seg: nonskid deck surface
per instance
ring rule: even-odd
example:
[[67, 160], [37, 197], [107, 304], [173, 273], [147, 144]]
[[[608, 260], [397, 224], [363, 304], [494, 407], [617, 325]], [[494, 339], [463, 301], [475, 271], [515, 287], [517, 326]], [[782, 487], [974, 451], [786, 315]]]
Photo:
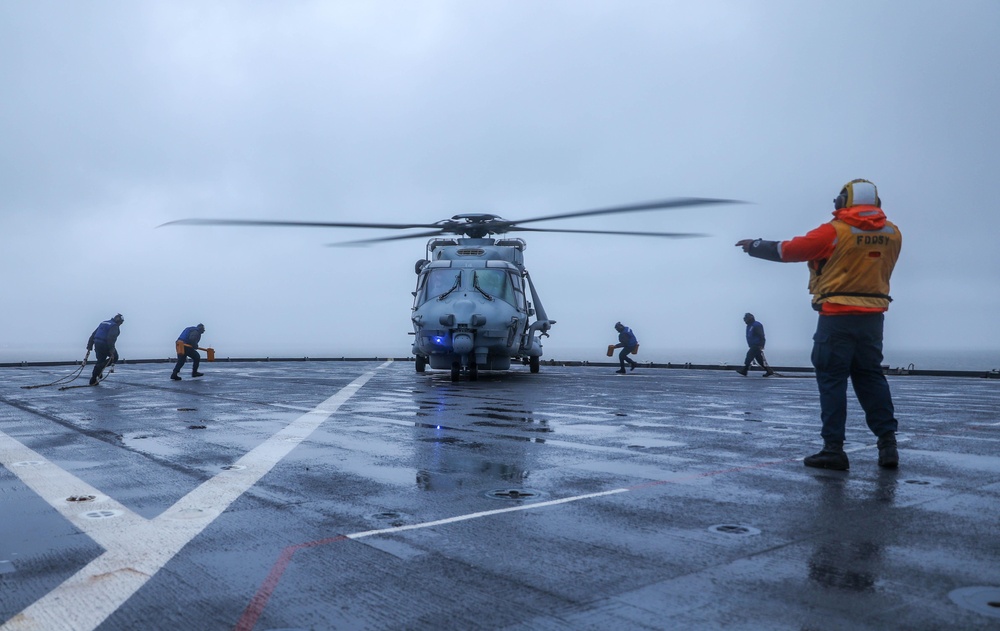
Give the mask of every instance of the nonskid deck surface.
[[813, 379], [765, 379], [713, 371], [640, 369], [621, 377], [606, 367], [545, 367], [536, 375], [523, 367], [453, 384], [447, 371], [417, 374], [404, 362], [203, 363], [204, 378], [171, 382], [169, 365], [123, 365], [99, 387], [65, 390], [20, 387], [53, 381], [72, 367], [4, 368], [0, 392], [0, 623], [3, 629], [667, 629], [1000, 629], [1000, 381], [982, 379], [889, 376], [900, 423], [900, 469], [879, 469], [874, 441], [853, 398], [848, 430], [849, 473], [807, 469], [800, 459], [818, 449], [818, 394]]

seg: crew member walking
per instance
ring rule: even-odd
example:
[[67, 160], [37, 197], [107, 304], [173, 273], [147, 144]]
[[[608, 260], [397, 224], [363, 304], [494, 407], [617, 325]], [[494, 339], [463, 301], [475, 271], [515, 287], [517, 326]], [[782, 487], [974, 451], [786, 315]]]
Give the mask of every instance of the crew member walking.
[[743, 320], [746, 325], [746, 338], [749, 349], [746, 355], [743, 369], [737, 369], [737, 372], [743, 376], [747, 376], [751, 364], [755, 359], [761, 367], [765, 369], [765, 377], [775, 374], [773, 370], [768, 365], [764, 356], [763, 351], [766, 341], [763, 324], [755, 319], [754, 315], [750, 313], [745, 313]]
[[809, 290], [813, 297], [813, 306], [819, 313], [812, 354], [820, 396], [823, 446], [821, 451], [804, 459], [805, 466], [843, 470], [850, 468], [848, 458], [843, 449], [847, 411], [847, 382], [849, 377], [865, 414], [868, 427], [878, 438], [878, 465], [894, 469], [899, 464], [895, 432], [898, 427], [889, 387], [881, 368], [882, 358], [884, 314], [890, 303], [890, 278], [901, 248], [902, 239], [898, 228], [885, 217], [875, 184], [859, 178], [846, 184], [834, 200], [834, 219], [802, 236], [787, 241], [741, 240], [735, 244], [753, 257], [782, 262], [807, 262], [810, 270]]
[[97, 385], [105, 367], [118, 361], [118, 354], [116, 348], [116, 342], [120, 333], [120, 326], [124, 321], [122, 314], [116, 314], [113, 318], [100, 323], [87, 341], [87, 351], [96, 350], [96, 362], [89, 385], [93, 386]]
[[619, 352], [620, 369], [615, 373], [620, 374], [625, 374], [625, 364], [627, 361], [630, 365], [630, 370], [634, 371], [638, 364], [627, 355], [636, 351], [638, 344], [637, 339], [631, 329], [618, 322], [613, 326], [618, 332], [619, 343], [611, 348], [619, 348], [623, 349]]
[[185, 328], [181, 333], [176, 342], [177, 360], [171, 375], [171, 380], [182, 380], [178, 373], [189, 356], [192, 360], [192, 377], [200, 377], [204, 374], [197, 371], [200, 363], [200, 356], [197, 350], [201, 337], [205, 330], [205, 326], [200, 323], [198, 325]]

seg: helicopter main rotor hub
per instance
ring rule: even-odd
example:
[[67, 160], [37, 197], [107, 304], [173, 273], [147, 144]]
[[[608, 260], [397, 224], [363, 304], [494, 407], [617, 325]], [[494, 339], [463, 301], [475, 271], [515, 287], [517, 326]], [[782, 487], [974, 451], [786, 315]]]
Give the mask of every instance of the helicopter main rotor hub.
[[497, 215], [476, 213], [453, 215], [450, 221], [441, 222], [442, 229], [460, 235], [464, 235], [471, 238], [484, 238], [492, 234], [506, 231], [512, 222], [503, 219]]

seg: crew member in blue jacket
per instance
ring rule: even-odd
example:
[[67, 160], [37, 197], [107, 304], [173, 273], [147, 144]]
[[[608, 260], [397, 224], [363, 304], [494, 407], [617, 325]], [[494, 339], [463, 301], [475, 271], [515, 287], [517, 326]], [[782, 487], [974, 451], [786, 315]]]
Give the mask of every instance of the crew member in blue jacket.
[[745, 357], [744, 367], [736, 370], [740, 375], [747, 376], [752, 361], [756, 360], [759, 365], [765, 370], [765, 377], [775, 374], [773, 370], [768, 365], [764, 356], [763, 351], [766, 341], [763, 324], [755, 319], [754, 315], [750, 313], [745, 313], [743, 320], [746, 325], [746, 339], [749, 349]]
[[120, 326], [124, 321], [122, 314], [116, 314], [113, 318], [99, 324], [88, 340], [87, 345], [88, 354], [92, 349], [96, 351], [96, 362], [89, 385], [93, 386], [97, 385], [104, 369], [109, 363], [114, 365], [118, 360], [118, 354], [116, 350], [116, 342], [120, 333]]
[[192, 377], [199, 377], [204, 375], [198, 371], [200, 360], [200, 356], [197, 350], [201, 337], [205, 330], [205, 326], [200, 323], [195, 326], [190, 326], [184, 329], [179, 336], [176, 342], [177, 360], [171, 375], [171, 380], [182, 380], [178, 373], [185, 363], [187, 356], [193, 360], [192, 371]]
[[619, 354], [620, 368], [616, 373], [625, 374], [625, 362], [630, 363], [630, 370], [634, 371], [638, 363], [628, 357], [629, 353], [634, 352], [638, 345], [637, 339], [632, 330], [621, 323], [617, 321], [615, 328], [619, 334], [619, 343], [612, 348], [622, 348]]

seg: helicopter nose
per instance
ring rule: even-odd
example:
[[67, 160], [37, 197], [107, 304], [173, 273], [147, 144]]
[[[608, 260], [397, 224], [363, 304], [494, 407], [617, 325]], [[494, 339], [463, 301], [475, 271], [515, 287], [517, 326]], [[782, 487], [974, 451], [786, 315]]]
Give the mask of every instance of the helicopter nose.
[[473, 312], [476, 306], [471, 300], [458, 300], [453, 305], [454, 312], [456, 320], [459, 324], [469, 324]]

